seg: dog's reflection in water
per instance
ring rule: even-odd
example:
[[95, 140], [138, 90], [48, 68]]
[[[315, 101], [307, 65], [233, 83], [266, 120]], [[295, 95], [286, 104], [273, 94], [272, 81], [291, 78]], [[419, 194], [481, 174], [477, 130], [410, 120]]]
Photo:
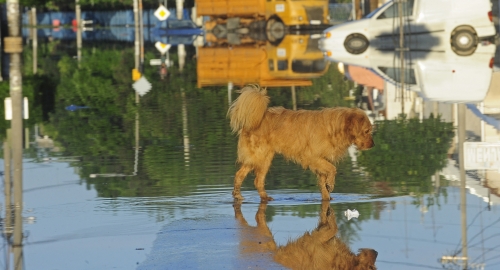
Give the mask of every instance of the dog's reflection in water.
[[353, 253], [347, 245], [340, 239], [336, 236], [338, 229], [335, 216], [329, 202], [322, 202], [319, 223], [315, 229], [306, 233], [298, 238], [290, 241], [285, 246], [277, 246], [267, 225], [265, 218], [266, 203], [261, 203], [255, 217], [257, 223], [257, 227], [249, 226], [242, 214], [241, 209], [241, 204], [234, 204], [235, 217], [242, 226], [240, 247], [242, 252], [247, 255], [270, 254], [276, 262], [290, 269], [305, 269], [312, 270], [316, 269], [357, 270], [367, 270], [376, 269], [375, 264], [378, 253], [372, 249], [360, 249], [358, 254]]

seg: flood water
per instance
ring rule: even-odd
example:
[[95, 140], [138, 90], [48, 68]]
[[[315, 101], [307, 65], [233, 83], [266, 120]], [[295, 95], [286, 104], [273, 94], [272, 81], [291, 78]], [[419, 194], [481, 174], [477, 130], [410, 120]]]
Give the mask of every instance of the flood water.
[[[23, 54], [23, 93], [29, 100], [29, 119], [24, 120], [24, 137], [22, 178], [23, 204], [9, 208], [7, 179], [2, 178], [4, 190], [1, 200], [2, 252], [0, 268], [13, 270], [20, 261], [25, 269], [288, 269], [276, 256], [278, 248], [287, 249], [292, 241], [336, 227], [328, 236], [356, 254], [363, 248], [377, 250], [376, 268], [381, 269], [500, 269], [500, 193], [500, 172], [494, 159], [500, 154], [491, 154], [490, 168], [469, 168], [461, 178], [459, 130], [464, 127], [467, 143], [488, 142], [491, 149], [500, 148], [498, 88], [497, 58], [498, 47], [487, 42], [480, 43], [477, 51], [493, 59], [484, 82], [480, 70], [473, 74], [479, 91], [489, 92], [480, 100], [456, 102], [457, 94], [436, 100], [420, 98], [414, 91], [400, 89], [386, 78], [372, 77], [377, 72], [347, 76], [348, 62], [343, 72], [337, 62], [324, 60], [314, 33], [284, 36], [282, 49], [302, 55], [295, 45], [305, 41], [315, 45], [315, 56], [302, 62], [325, 61], [321, 68], [299, 77], [289, 73], [269, 87], [270, 106], [312, 110], [336, 106], [359, 107], [365, 110], [375, 125], [374, 148], [361, 152], [352, 148], [337, 165], [336, 185], [330, 202], [322, 202], [315, 174], [277, 155], [266, 178], [266, 191], [275, 200], [262, 204], [253, 184], [254, 174], [248, 175], [241, 190], [246, 200], [236, 204], [231, 194], [237, 165], [237, 135], [231, 132], [227, 115], [229, 104], [237, 98], [242, 84], [259, 82], [218, 80], [206, 72], [207, 66], [232, 63], [227, 71], [249, 68], [241, 65], [256, 55], [252, 46], [187, 45], [170, 47], [169, 58], [172, 62], [166, 74], [161, 74], [159, 66], [149, 65], [151, 59], [162, 58], [154, 42], [145, 42], [143, 75], [153, 87], [139, 98], [133, 90], [134, 42], [84, 40], [79, 61], [76, 40], [39, 37], [37, 47], [33, 47], [29, 29], [24, 29], [27, 34]], [[322, 253], [326, 245], [320, 238], [312, 240], [314, 251], [293, 253], [296, 259]], [[231, 52], [237, 55], [230, 61], [223, 60], [208, 62], [209, 55]], [[8, 141], [11, 135], [9, 122], [0, 120], [1, 140]], [[8, 75], [0, 84], [2, 97], [9, 96]], [[22, 232], [23, 245], [12, 245], [15, 231]], [[459, 119], [458, 103], [467, 103], [464, 119]], [[263, 42], [267, 54], [276, 53], [276, 45]], [[4, 146], [0, 166], [6, 170], [6, 150]], [[371, 91], [380, 82], [383, 88], [373, 98]], [[347, 217], [346, 210], [358, 210], [359, 216]], [[438, 83], [440, 87], [458, 87], [447, 81]], [[470, 152], [464, 157], [477, 162]], [[332, 257], [340, 255], [334, 246]], [[2, 54], [2, 61], [8, 61], [8, 55]], [[465, 180], [465, 189], [461, 189], [461, 180]], [[23, 222], [15, 221], [20, 214]]]

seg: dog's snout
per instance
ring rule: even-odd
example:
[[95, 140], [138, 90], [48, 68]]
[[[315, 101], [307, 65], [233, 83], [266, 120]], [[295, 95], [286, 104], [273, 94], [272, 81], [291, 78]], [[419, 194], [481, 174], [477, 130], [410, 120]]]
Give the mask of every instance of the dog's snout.
[[363, 146], [363, 149], [367, 150], [372, 148], [376, 145], [375, 144], [373, 139], [372, 139], [365, 141], [365, 142]]

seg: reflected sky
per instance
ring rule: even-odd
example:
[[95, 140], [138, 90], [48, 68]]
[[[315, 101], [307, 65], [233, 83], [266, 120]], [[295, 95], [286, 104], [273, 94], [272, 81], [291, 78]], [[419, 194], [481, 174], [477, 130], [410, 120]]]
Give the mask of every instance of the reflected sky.
[[[26, 162], [24, 217], [35, 217], [34, 222], [25, 223], [25, 241], [24, 252], [26, 268], [35, 268], [108, 269], [112, 268], [125, 269], [161, 269], [165, 266], [177, 267], [204, 268], [208, 262], [214, 270], [220, 267], [250, 265], [256, 262], [268, 269], [282, 269], [270, 257], [255, 261], [252, 256], [241, 255], [238, 250], [238, 228], [235, 222], [233, 206], [230, 193], [231, 185], [190, 187], [201, 193], [180, 197], [154, 197], [104, 198], [98, 197], [95, 190], [86, 188], [72, 167], [65, 163], [37, 164]], [[381, 269], [430, 269], [441, 268], [440, 257], [460, 254], [460, 189], [454, 186], [455, 181], [449, 187], [441, 188], [440, 194], [430, 194], [419, 197], [408, 196], [376, 199], [354, 194], [335, 194], [331, 206], [336, 217], [339, 229], [338, 236], [355, 251], [359, 248], [372, 248], [378, 251], [377, 266]], [[266, 221], [276, 243], [279, 247], [317, 227], [320, 208], [319, 195], [314, 191], [306, 192], [299, 190], [271, 190], [269, 194], [274, 194], [276, 201], [269, 204], [266, 211]], [[467, 231], [469, 238], [469, 256], [474, 263], [487, 265], [485, 269], [494, 269], [499, 262], [495, 238], [500, 224], [498, 203], [487, 203], [471, 186], [467, 193]], [[257, 226], [254, 217], [260, 204], [256, 191], [250, 190], [246, 192], [247, 201], [240, 208], [250, 226]], [[347, 220], [343, 212], [347, 209], [357, 209], [361, 214], [358, 219]], [[201, 259], [188, 262], [183, 259], [186, 254]], [[178, 254], [179, 259], [165, 254]], [[167, 237], [170, 232], [176, 236]]]

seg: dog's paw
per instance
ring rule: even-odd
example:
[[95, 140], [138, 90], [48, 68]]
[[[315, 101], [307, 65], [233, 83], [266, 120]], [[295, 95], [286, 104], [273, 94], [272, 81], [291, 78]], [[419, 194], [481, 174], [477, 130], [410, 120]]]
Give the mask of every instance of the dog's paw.
[[234, 197], [235, 202], [240, 202], [244, 200], [244, 197], [240, 194], [233, 194], [233, 199]]
[[233, 208], [238, 209], [240, 209], [242, 204], [242, 200], [240, 200], [234, 199], [232, 206], [233, 204]]
[[266, 202], [275, 200], [271, 197], [267, 196], [265, 197], [261, 197], [261, 202]]

